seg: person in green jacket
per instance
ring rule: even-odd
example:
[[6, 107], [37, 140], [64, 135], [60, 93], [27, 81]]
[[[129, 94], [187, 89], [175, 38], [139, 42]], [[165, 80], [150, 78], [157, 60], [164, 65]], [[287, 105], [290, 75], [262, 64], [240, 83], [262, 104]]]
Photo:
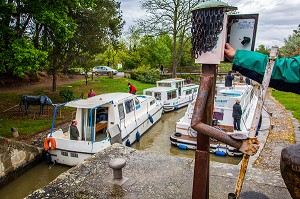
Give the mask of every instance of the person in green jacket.
[[79, 134], [79, 132], [77, 126], [77, 120], [72, 120], [70, 127], [70, 139], [73, 140], [78, 140], [80, 139]]
[[[267, 63], [269, 60], [268, 56], [260, 53], [251, 51], [243, 50], [236, 50], [226, 43], [224, 52], [226, 58], [233, 62], [232, 70], [238, 71], [243, 75], [257, 82], [262, 83], [263, 78]], [[269, 86], [278, 90], [300, 94], [300, 56], [289, 58], [277, 58], [275, 61], [274, 68], [272, 73], [271, 80]]]

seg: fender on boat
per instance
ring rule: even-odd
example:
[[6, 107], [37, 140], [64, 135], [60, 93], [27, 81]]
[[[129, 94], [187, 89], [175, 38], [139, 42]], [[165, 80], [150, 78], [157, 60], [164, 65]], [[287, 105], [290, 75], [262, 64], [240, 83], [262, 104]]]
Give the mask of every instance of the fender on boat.
[[136, 141], [139, 142], [140, 140], [140, 136], [141, 138], [139, 131], [137, 131], [136, 136]]
[[226, 153], [224, 151], [220, 151], [218, 150], [214, 153], [218, 156], [226, 156]]
[[154, 121], [152, 116], [149, 114], [148, 117], [149, 121], [153, 124]]
[[128, 138], [125, 144], [127, 147], [131, 147], [131, 144], [129, 139]]
[[183, 150], [187, 150], [188, 149], [186, 145], [179, 144], [178, 147], [179, 149]]

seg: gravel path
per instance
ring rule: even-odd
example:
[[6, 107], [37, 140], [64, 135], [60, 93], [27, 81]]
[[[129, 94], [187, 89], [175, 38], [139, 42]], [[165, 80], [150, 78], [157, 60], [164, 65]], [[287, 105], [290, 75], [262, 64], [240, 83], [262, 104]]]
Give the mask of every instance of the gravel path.
[[272, 117], [270, 119], [270, 123], [274, 125], [274, 128], [270, 130], [269, 134], [266, 141], [265, 145], [260, 154], [260, 155], [253, 166], [258, 168], [269, 169], [277, 171], [280, 171], [280, 160], [281, 150], [286, 147], [295, 144], [295, 136], [293, 123], [291, 118], [288, 113], [283, 106], [276, 101], [269, 93], [265, 101], [264, 105], [266, 109], [269, 113], [272, 113]]

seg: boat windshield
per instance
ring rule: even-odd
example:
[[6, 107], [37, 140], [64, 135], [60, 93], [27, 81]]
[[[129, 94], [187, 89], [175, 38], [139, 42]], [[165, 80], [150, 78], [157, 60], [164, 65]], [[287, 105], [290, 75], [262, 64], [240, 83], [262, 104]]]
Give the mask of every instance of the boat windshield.
[[171, 87], [171, 83], [159, 82], [158, 85], [158, 87]]
[[146, 91], [145, 95], [147, 95], [152, 96], [152, 92], [150, 91]]
[[155, 92], [154, 95], [155, 99], [157, 100], [161, 100], [161, 93], [159, 92]]

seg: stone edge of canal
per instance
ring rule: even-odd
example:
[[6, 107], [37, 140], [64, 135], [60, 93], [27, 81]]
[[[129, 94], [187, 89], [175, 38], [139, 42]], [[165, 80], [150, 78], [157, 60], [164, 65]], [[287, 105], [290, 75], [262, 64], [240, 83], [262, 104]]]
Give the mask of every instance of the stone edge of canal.
[[[191, 198], [192, 194], [194, 165], [194, 160], [187, 158], [161, 155], [161, 154], [152, 152], [140, 151], [117, 144], [115, 144], [105, 150], [96, 154], [83, 163], [66, 171], [45, 187], [36, 191], [26, 198], [43, 198], [47, 197], [60, 198], [74, 198], [78, 197], [83, 198], [150, 198]], [[279, 172], [272, 171], [261, 169], [252, 168], [247, 171], [241, 196], [249, 197], [259, 195], [274, 199], [279, 198], [290, 198], [289, 194]], [[234, 165], [212, 162], [210, 164], [210, 198], [227, 198], [227, 194], [234, 191], [236, 180], [240, 169], [239, 165]], [[123, 177], [129, 178], [123, 185], [112, 184], [113, 173], [112, 169], [108, 166], [109, 161], [116, 158], [124, 158], [127, 162], [123, 170]]]

